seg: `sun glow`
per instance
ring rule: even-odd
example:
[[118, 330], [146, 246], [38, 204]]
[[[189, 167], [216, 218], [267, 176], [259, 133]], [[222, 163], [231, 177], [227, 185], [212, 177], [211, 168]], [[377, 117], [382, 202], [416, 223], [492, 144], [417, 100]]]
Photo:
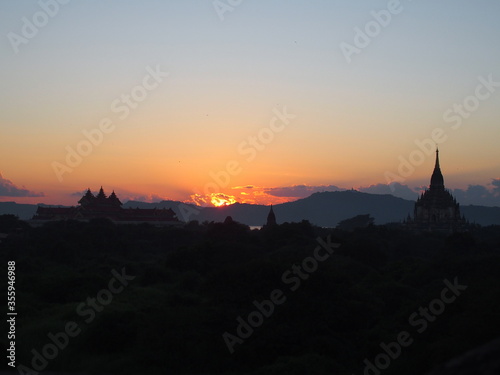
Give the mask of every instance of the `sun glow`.
[[217, 193], [212, 193], [210, 196], [210, 203], [217, 207], [230, 205], [236, 203], [236, 200], [234, 196], [230, 196], [225, 194]]

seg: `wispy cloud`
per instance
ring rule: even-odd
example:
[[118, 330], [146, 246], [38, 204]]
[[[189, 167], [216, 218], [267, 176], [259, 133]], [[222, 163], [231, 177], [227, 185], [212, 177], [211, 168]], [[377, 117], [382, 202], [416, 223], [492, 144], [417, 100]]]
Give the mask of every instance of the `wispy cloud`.
[[492, 179], [492, 183], [491, 184], [493, 187], [493, 191], [497, 196], [500, 195], [500, 179]]
[[470, 185], [465, 189], [454, 189], [453, 193], [457, 200], [463, 205], [469, 205], [500, 206], [500, 179], [492, 179], [491, 185], [490, 183], [491, 189], [489, 186], [477, 185]]
[[386, 184], [377, 184], [358, 188], [359, 191], [372, 194], [388, 194], [405, 199], [412, 200], [416, 200], [418, 196], [417, 190], [418, 192], [422, 188], [415, 188], [413, 189], [405, 185], [396, 182], [392, 182], [392, 187]]
[[82, 197], [86, 192], [86, 190], [84, 190], [82, 191], [75, 192], [68, 194], [72, 197]]
[[[252, 185], [233, 186], [225, 193], [212, 194], [208, 195], [191, 194], [185, 202], [201, 206], [212, 206], [215, 200], [228, 204], [236, 202], [254, 204], [278, 204], [298, 200], [319, 192], [327, 192], [344, 191], [348, 189], [333, 185], [299, 185], [276, 187], [265, 187]], [[469, 185], [467, 189], [455, 189], [451, 191], [461, 205], [467, 205], [500, 206], [500, 179], [492, 179], [491, 183], [486, 186], [480, 185]], [[357, 187], [358, 191], [371, 194], [388, 194], [408, 200], [416, 200], [419, 194], [429, 187], [427, 186], [410, 186], [398, 183], [393, 183], [392, 188], [388, 185], [381, 183], [367, 186]], [[120, 190], [115, 192], [124, 204], [128, 201], [157, 202], [168, 199], [155, 194], [146, 195]], [[79, 198], [87, 191], [86, 190], [71, 193], [70, 196]], [[111, 191], [104, 191], [109, 195]], [[97, 193], [97, 188], [92, 192]], [[23, 195], [27, 196], [38, 196], [36, 195]]]
[[[467, 189], [450, 189], [452, 193], [460, 204], [467, 205], [500, 206], [500, 179], [493, 178], [491, 183], [485, 186], [481, 185], [469, 185]], [[287, 201], [305, 198], [317, 192], [336, 191], [348, 190], [334, 185], [322, 186], [298, 185], [284, 187], [262, 188], [255, 187], [246, 191], [255, 194], [257, 190], [261, 195], [270, 198], [288, 198]], [[373, 194], [389, 194], [401, 198], [409, 200], [416, 200], [420, 194], [426, 190], [429, 186], [410, 186], [398, 183], [393, 183], [391, 188], [389, 185], [381, 183], [357, 188], [358, 191]]]
[[280, 197], [305, 198], [316, 192], [338, 191], [345, 190], [334, 185], [322, 186], [298, 185], [293, 185], [295, 186], [268, 188], [263, 191], [268, 195]]
[[27, 189], [23, 187], [18, 187], [11, 181], [4, 178], [0, 173], [0, 196], [7, 197], [43, 197], [46, 195], [41, 192], [34, 192]]

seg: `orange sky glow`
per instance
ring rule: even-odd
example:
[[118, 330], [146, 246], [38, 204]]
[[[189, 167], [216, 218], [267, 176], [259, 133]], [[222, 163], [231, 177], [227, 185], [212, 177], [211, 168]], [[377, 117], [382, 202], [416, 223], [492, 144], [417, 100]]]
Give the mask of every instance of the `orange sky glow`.
[[[99, 2], [99, 12], [85, 3], [70, 3], [27, 43], [16, 46], [6, 37], [0, 41], [2, 64], [0, 71], [0, 201], [74, 205], [87, 187], [96, 193], [101, 186], [109, 195], [114, 189], [122, 201], [135, 200], [154, 202], [170, 199], [202, 205], [221, 205], [234, 203], [277, 204], [303, 198], [315, 192], [351, 188], [374, 193], [391, 193], [409, 199], [428, 184], [434, 164], [434, 150], [438, 144], [446, 188], [468, 190], [477, 201], [500, 202], [500, 150], [498, 146], [500, 109], [500, 53], [497, 45], [499, 4], [491, 2], [489, 11], [465, 2], [451, 6], [406, 1], [402, 11], [368, 46], [346, 60], [342, 43], [353, 43], [355, 27], [363, 27], [376, 7], [372, 2], [291, 2], [283, 7], [280, 2], [247, 2], [221, 21], [210, 1], [148, 2]], [[2, 2], [0, 9], [0, 35], [22, 32], [22, 19], [40, 11], [36, 2]], [[402, 186], [392, 192], [388, 184], [395, 181]]]

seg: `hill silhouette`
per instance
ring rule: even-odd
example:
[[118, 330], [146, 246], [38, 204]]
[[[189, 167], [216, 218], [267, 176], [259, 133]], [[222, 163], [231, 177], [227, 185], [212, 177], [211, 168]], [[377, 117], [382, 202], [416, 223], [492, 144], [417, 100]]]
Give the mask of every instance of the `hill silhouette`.
[[[399, 222], [406, 218], [408, 214], [412, 215], [415, 202], [386, 194], [382, 195], [365, 193], [354, 190], [348, 191], [326, 192], [315, 193], [308, 197], [292, 202], [280, 204], [273, 206], [278, 222], [299, 222], [305, 219], [315, 225], [326, 227], [334, 227], [341, 221], [358, 215], [369, 214], [375, 219], [375, 224], [380, 225], [390, 223]], [[228, 216], [239, 222], [252, 226], [259, 226], [264, 224], [269, 210], [268, 206], [237, 203], [229, 206], [217, 207], [198, 207], [189, 205], [197, 210], [200, 214], [190, 216], [189, 220], [222, 222]], [[482, 225], [500, 225], [500, 207], [470, 206], [461, 206], [461, 209], [467, 220]], [[123, 207], [158, 208], [172, 208], [182, 221], [183, 217], [179, 209], [180, 202], [172, 201], [164, 201], [157, 203], [127, 202]]]
[[[279, 223], [288, 222], [299, 222], [306, 219], [315, 225], [326, 227], [334, 227], [341, 221], [359, 215], [370, 214], [375, 220], [375, 224], [379, 225], [401, 221], [406, 218], [408, 214], [412, 215], [415, 202], [385, 194], [384, 195], [365, 193], [354, 190], [327, 192], [315, 193], [308, 197], [294, 201], [273, 206]], [[186, 217], [179, 209], [186, 204], [178, 201], [166, 200], [161, 202], [151, 203], [136, 201], [129, 201], [124, 204], [123, 208], [172, 208], [180, 220], [185, 221], [196, 220], [200, 222], [207, 221], [223, 222], [227, 216], [231, 216], [234, 220], [250, 226], [259, 226], [264, 224], [269, 210], [269, 206], [237, 203], [229, 206], [217, 207], [200, 207], [193, 205], [186, 205], [193, 208], [193, 212], [199, 212]], [[469, 222], [484, 225], [500, 225], [500, 207], [470, 206], [461, 206], [461, 210]], [[36, 205], [22, 204], [11, 202], [0, 202], [0, 214], [13, 214], [24, 220], [30, 220], [36, 211]]]

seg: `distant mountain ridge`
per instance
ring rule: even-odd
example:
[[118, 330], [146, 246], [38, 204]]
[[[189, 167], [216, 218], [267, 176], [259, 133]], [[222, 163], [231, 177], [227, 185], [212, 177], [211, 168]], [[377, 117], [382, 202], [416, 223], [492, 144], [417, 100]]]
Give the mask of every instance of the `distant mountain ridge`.
[[[275, 205], [273, 207], [278, 223], [289, 222], [298, 222], [302, 220], [307, 220], [316, 225], [326, 227], [334, 227], [342, 220], [363, 214], [369, 214], [375, 218], [375, 224], [380, 225], [393, 222], [400, 222], [413, 213], [415, 202], [387, 194], [383, 195], [364, 193], [354, 190], [323, 192], [315, 193], [308, 197], [296, 201]], [[269, 206], [237, 203], [229, 206], [217, 207], [200, 207], [176, 201], [167, 200], [155, 203], [129, 201], [124, 204], [123, 208], [172, 208], [180, 220], [216, 221], [221, 222], [228, 216], [239, 222], [253, 226], [259, 226], [265, 224], [269, 210]], [[500, 225], [500, 207], [471, 206], [461, 206], [461, 211], [469, 222], [484, 225]], [[14, 214], [25, 220], [30, 219], [36, 211], [37, 205], [19, 204], [12, 202], [0, 202], [0, 214]], [[189, 206], [189, 210], [184, 209]]]
[[[26, 204], [19, 204], [15, 202], [0, 202], [0, 215], [7, 214], [13, 214], [19, 217], [20, 219], [25, 220], [31, 219], [35, 213], [37, 209], [38, 205]], [[42, 206], [42, 204], [39, 205]]]

